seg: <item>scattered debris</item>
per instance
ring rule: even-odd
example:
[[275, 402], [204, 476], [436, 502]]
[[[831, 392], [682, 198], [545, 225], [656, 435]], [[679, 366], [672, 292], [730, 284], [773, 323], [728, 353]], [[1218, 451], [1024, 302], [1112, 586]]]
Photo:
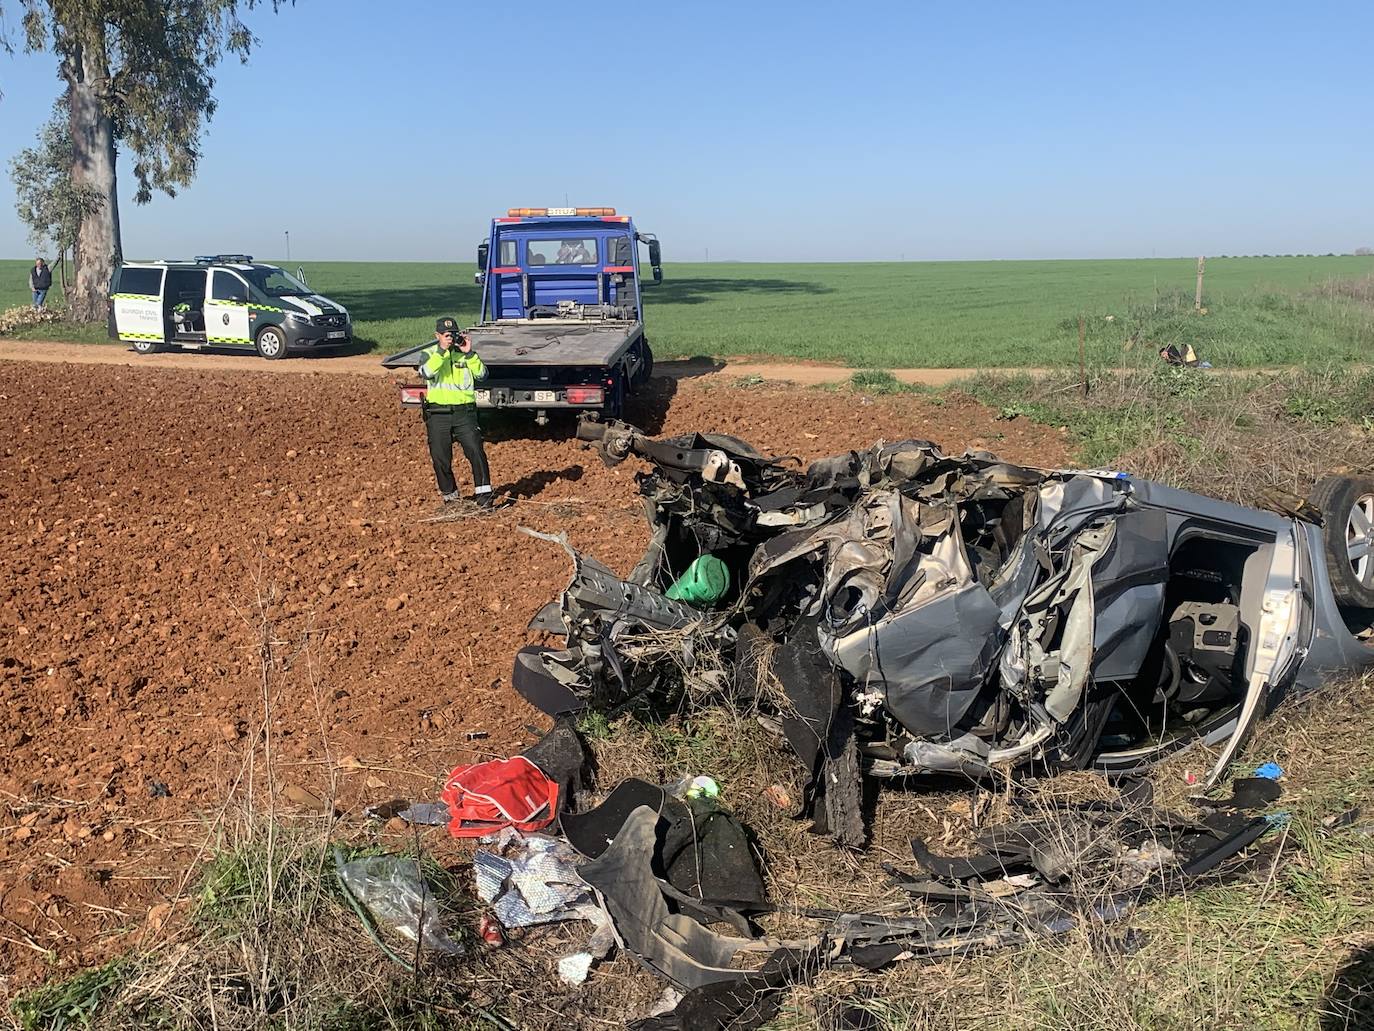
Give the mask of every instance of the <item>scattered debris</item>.
[[1254, 777], [1259, 778], [1276, 781], [1281, 779], [1284, 774], [1282, 767], [1276, 762], [1270, 761], [1262, 764], [1254, 770]]
[[537, 834], [523, 835], [510, 827], [483, 841], [490, 846], [475, 852], [473, 862], [478, 897], [489, 904], [503, 927], [512, 928], [577, 919], [588, 919], [598, 912], [592, 903], [589, 891], [576, 872], [578, 854], [567, 842], [545, 835]]
[[523, 831], [537, 831], [549, 825], [557, 816], [559, 789], [532, 761], [522, 756], [456, 767], [451, 773], [441, 793], [450, 815], [449, 830], [454, 837], [480, 837], [504, 828], [513, 827]]
[[416, 860], [388, 855], [367, 857], [346, 862], [340, 849], [334, 852], [336, 874], [349, 899], [364, 908], [376, 923], [432, 950], [449, 955], [462, 955], [466, 951], [444, 933], [437, 901]]

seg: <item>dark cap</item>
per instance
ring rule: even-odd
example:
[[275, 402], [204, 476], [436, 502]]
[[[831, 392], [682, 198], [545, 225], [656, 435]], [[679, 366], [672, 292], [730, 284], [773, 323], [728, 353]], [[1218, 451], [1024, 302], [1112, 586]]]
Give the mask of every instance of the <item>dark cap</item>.
[[445, 333], [452, 333], [459, 336], [461, 332], [458, 323], [451, 317], [443, 317], [436, 320], [435, 329], [436, 334]]

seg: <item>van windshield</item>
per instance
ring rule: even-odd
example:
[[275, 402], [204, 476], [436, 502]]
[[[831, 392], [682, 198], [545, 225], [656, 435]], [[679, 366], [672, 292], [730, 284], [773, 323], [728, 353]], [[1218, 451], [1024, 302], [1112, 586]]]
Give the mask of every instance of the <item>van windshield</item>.
[[304, 295], [312, 293], [310, 288], [288, 273], [279, 268], [260, 266], [245, 270], [241, 273], [255, 288], [266, 295], [278, 297], [292, 295]]

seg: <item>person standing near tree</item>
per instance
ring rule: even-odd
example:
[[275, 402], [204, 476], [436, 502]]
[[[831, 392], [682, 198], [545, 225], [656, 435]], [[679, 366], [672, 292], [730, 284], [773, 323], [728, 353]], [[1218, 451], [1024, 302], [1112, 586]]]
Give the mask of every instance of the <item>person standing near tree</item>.
[[489, 510], [493, 505], [488, 464], [477, 416], [475, 382], [486, 378], [486, 367], [472, 348], [471, 340], [459, 330], [456, 320], [450, 317], [437, 319], [434, 344], [422, 351], [419, 371], [428, 386], [423, 407], [428, 447], [440, 493], [445, 504], [462, 500], [452, 469], [453, 441], [459, 442], [472, 469], [475, 501], [480, 509]]
[[40, 257], [35, 260], [35, 264], [29, 274], [29, 285], [32, 295], [32, 305], [35, 309], [42, 308], [45, 302], [46, 296], [52, 285], [52, 274], [44, 259]]

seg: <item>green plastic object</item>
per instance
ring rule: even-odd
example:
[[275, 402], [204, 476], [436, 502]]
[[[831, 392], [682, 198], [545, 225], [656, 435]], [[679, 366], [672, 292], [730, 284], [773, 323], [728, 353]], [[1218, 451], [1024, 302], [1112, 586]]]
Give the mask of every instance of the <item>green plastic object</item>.
[[713, 555], [705, 554], [693, 561], [682, 575], [666, 592], [666, 597], [696, 606], [712, 604], [724, 596], [728, 589], [730, 578], [728, 569], [723, 561]]

